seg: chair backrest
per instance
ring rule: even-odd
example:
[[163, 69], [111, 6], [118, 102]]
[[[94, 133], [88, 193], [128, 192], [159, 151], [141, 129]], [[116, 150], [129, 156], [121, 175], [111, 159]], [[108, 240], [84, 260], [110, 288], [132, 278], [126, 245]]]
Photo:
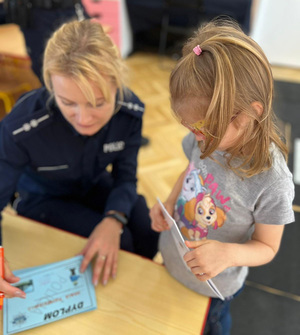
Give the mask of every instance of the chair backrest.
[[21, 95], [27, 91], [40, 87], [41, 83], [34, 73], [31, 68], [31, 60], [27, 53], [25, 39], [19, 26], [15, 24], [4, 24], [0, 26], [0, 120], [10, 111], [15, 102], [19, 97]]
[[31, 68], [31, 60], [29, 56], [18, 56], [7, 54], [2, 53], [0, 56], [0, 119], [4, 117], [9, 112], [19, 97], [26, 92], [37, 88], [41, 86], [40, 80], [36, 77]]

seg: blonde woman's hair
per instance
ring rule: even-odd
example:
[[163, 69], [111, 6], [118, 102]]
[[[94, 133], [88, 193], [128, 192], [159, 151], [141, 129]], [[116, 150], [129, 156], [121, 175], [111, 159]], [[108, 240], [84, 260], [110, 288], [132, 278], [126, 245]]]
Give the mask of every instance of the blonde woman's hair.
[[58, 74], [63, 75], [73, 78], [88, 100], [95, 106], [96, 104], [95, 97], [89, 81], [95, 82], [103, 94], [105, 101], [111, 101], [110, 92], [108, 82], [109, 81], [118, 88], [122, 99], [125, 88], [125, 80], [127, 72], [118, 50], [109, 37], [104, 31], [102, 27], [99, 23], [88, 20], [82, 21], [72, 21], [64, 24], [57, 30], [53, 34], [47, 43], [44, 55], [43, 66], [43, 76], [45, 85], [49, 91], [53, 96], [53, 90], [51, 80], [51, 74]]
[[[202, 153], [201, 158], [209, 157], [218, 148], [230, 122], [239, 127], [239, 116], [247, 115], [250, 120], [244, 132], [242, 139], [226, 150], [227, 166], [239, 175], [250, 177], [270, 168], [272, 164], [272, 155], [270, 151], [271, 142], [276, 145], [287, 159], [287, 148], [282, 140], [275, 122], [275, 115], [272, 109], [273, 91], [273, 79], [270, 65], [264, 53], [255, 41], [242, 32], [238, 24], [229, 20], [216, 19], [199, 28], [183, 47], [183, 55], [171, 73], [170, 80], [171, 103], [173, 107], [185, 105], [185, 110], [194, 112], [201, 119], [205, 118], [206, 124], [205, 129], [208, 134], [204, 146], [200, 146]], [[256, 101], [264, 108], [261, 115], [250, 105]], [[192, 51], [198, 44], [203, 52], [198, 56]], [[233, 121], [232, 120], [237, 113], [241, 113]], [[175, 108], [173, 113], [178, 114]]]

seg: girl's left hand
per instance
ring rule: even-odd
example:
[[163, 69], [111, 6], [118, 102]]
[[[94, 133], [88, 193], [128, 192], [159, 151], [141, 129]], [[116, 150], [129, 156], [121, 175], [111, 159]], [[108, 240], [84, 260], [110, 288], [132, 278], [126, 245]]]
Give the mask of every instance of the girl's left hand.
[[193, 250], [185, 254], [184, 259], [194, 275], [201, 281], [205, 281], [216, 276], [228, 267], [230, 266], [230, 260], [228, 256], [227, 249], [228, 244], [213, 240], [203, 240], [201, 241], [185, 241], [186, 245]]

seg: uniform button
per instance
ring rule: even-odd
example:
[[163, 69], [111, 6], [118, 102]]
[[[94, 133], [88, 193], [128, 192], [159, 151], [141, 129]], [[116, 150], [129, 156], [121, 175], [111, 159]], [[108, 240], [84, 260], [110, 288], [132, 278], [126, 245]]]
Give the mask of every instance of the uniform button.
[[133, 109], [135, 110], [133, 111], [138, 111], [139, 109], [139, 105], [138, 104], [134, 104]]
[[132, 109], [133, 107], [133, 105], [130, 101], [127, 105], [128, 109]]
[[32, 119], [30, 122], [31, 127], [35, 128], [36, 127], [38, 126], [38, 121], [36, 119]]
[[23, 127], [24, 131], [28, 131], [32, 128], [31, 127], [29, 123], [25, 123], [24, 125], [23, 123]]

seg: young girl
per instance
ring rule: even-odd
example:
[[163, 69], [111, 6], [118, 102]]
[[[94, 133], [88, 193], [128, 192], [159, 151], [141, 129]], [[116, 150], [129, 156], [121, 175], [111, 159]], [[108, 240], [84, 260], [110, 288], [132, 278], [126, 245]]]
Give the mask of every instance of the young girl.
[[[294, 188], [291, 174], [286, 164], [287, 150], [279, 135], [274, 122], [274, 115], [272, 109], [273, 79], [269, 63], [261, 48], [249, 37], [244, 34], [235, 23], [216, 20], [202, 27], [188, 40], [183, 49], [183, 55], [170, 75], [171, 106], [180, 123], [191, 131], [183, 140], [183, 148], [189, 161], [188, 167], [180, 176], [164, 205], [172, 216], [173, 215], [191, 251], [184, 256], [184, 260], [192, 272], [187, 271], [179, 256], [158, 204], [151, 209], [152, 229], [161, 233], [159, 246], [167, 269], [175, 278], [194, 291], [212, 298], [207, 324], [210, 334], [229, 334], [231, 323], [229, 305], [234, 296], [241, 291], [250, 266], [259, 266], [270, 262], [278, 251], [285, 224], [293, 222], [294, 218], [292, 207]], [[216, 297], [205, 282], [211, 278], [225, 298], [224, 302]]]

